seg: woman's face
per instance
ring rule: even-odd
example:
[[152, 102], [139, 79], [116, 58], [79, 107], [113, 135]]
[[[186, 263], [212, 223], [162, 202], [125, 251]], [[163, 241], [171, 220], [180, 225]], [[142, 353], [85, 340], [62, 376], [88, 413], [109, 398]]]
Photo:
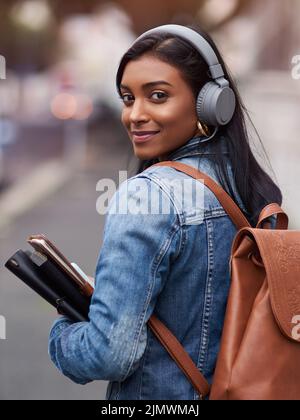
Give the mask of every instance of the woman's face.
[[126, 65], [121, 82], [120, 89], [124, 104], [122, 112], [122, 121], [133, 144], [134, 152], [139, 159], [146, 160], [156, 158], [164, 160], [168, 153], [183, 145], [198, 132], [195, 99], [191, 89], [182, 77], [178, 69], [149, 54], [145, 54], [138, 59], [132, 60]]

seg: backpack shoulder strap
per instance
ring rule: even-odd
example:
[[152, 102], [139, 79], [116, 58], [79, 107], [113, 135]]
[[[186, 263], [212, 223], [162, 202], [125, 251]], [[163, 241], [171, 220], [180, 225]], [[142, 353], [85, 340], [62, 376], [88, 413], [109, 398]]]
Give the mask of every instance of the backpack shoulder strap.
[[[288, 229], [288, 227], [289, 219], [287, 215], [280, 206], [276, 203], [271, 203], [264, 207], [261, 211], [258, 222], [256, 226], [256, 228], [260, 228], [262, 223], [266, 221], [270, 216], [277, 215], [276, 230], [281, 229], [279, 230], [284, 230]], [[270, 225], [266, 228], [270, 229]]]
[[179, 367], [196, 390], [201, 400], [205, 398], [209, 394], [210, 390], [210, 385], [194, 363], [191, 358], [177, 339], [165, 325], [154, 315], [149, 318], [148, 324], [152, 331], [163, 346]]
[[177, 170], [182, 172], [198, 180], [203, 183], [213, 192], [228, 215], [237, 228], [238, 230], [244, 227], [252, 227], [238, 206], [225, 190], [220, 186], [210, 177], [206, 174], [196, 169], [189, 165], [180, 162], [172, 161], [162, 161], [150, 166], [148, 169], [153, 166], [167, 166], [172, 167]]

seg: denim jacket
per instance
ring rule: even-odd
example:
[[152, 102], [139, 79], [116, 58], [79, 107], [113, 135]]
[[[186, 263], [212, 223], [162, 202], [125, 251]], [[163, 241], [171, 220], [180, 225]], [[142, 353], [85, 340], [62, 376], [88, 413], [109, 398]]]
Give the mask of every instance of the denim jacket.
[[[230, 251], [236, 228], [212, 192], [200, 182], [170, 167], [152, 167], [122, 183], [111, 199], [105, 221], [103, 242], [99, 255], [95, 273], [95, 289], [91, 302], [88, 322], [74, 323], [64, 316], [56, 320], [51, 330], [49, 340], [49, 354], [56, 367], [74, 382], [84, 384], [94, 380], [109, 380], [106, 399], [137, 400], [188, 400], [199, 399], [196, 391], [147, 326], [148, 319], [154, 313], [173, 333], [211, 384], [218, 352], [230, 282], [229, 265]], [[182, 162], [200, 169], [218, 182], [214, 166], [208, 155], [213, 156], [209, 146], [200, 158], [198, 148], [202, 137], [195, 137], [169, 155], [169, 160]], [[170, 211], [144, 212], [140, 209], [149, 209], [149, 202], [155, 207], [158, 203]], [[244, 207], [234, 185], [230, 164], [229, 171], [236, 202], [245, 211]], [[180, 188], [173, 187], [175, 178], [179, 186], [188, 181], [194, 183], [186, 186], [184, 200]], [[225, 138], [221, 137], [223, 154], [227, 153]], [[192, 200], [192, 194], [198, 195], [198, 200]], [[124, 211], [126, 202], [131, 211]]]

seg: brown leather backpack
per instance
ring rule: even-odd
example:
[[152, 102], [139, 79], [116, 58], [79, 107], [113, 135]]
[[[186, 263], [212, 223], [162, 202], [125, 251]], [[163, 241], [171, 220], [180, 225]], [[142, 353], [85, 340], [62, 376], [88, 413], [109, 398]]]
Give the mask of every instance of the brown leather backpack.
[[[252, 228], [240, 209], [231, 198], [218, 184], [205, 174], [188, 165], [173, 161], [158, 162], [155, 166], [170, 166], [195, 178], [204, 183], [215, 195], [238, 229], [232, 245], [230, 265], [231, 269], [231, 283], [219, 353], [212, 385], [208, 383], [190, 357], [172, 333], [153, 314], [148, 322], [150, 328], [196, 389], [200, 399], [208, 398], [212, 400], [296, 400], [300, 398], [300, 231], [288, 230], [288, 217], [277, 203], [267, 205], [261, 212], [256, 228]], [[276, 229], [270, 229], [269, 216], [277, 215]]]

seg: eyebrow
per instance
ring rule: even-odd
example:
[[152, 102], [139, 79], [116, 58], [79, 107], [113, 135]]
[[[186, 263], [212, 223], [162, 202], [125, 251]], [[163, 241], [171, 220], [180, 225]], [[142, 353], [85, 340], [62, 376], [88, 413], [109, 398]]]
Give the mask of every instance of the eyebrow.
[[[154, 81], [146, 83], [141, 86], [144, 88], [151, 87], [160, 84], [167, 85], [173, 87], [171, 84], [163, 80], [157, 80], [159, 81]], [[120, 83], [120, 88], [127, 89], [131, 90], [130, 89], [128, 86], [121, 84]]]

